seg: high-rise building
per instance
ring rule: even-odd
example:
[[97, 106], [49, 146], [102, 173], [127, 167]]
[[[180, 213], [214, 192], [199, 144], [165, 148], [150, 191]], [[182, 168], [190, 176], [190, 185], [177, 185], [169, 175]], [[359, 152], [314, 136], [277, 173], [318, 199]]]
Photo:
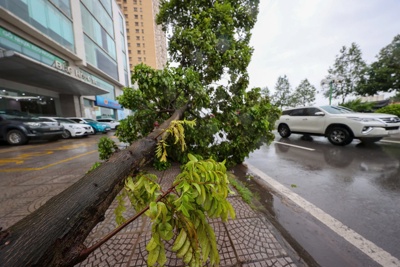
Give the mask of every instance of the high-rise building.
[[122, 88], [130, 85], [130, 72], [128, 64], [127, 45], [125, 19], [115, 0], [0, 0], [0, 110], [17, 110], [39, 115], [74, 116], [81, 116], [93, 118], [103, 117], [124, 118], [131, 111], [123, 109], [115, 98], [122, 93]]
[[160, 69], [164, 67], [167, 61], [166, 36], [159, 26], [154, 22], [159, 9], [159, 0], [117, 0], [117, 2], [125, 16], [128, 40], [128, 46], [129, 64], [131, 69], [136, 65], [140, 63], [144, 63], [156, 69]]

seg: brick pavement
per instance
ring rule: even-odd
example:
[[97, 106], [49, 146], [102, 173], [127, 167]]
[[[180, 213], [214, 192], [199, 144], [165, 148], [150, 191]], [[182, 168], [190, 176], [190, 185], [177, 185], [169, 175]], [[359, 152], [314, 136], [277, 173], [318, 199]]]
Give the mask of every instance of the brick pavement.
[[[210, 221], [216, 235], [220, 257], [220, 266], [272, 266], [276, 267], [285, 266], [289, 267], [296, 266], [307, 266], [304, 262], [288, 245], [283, 239], [278, 237], [279, 233], [275, 230], [273, 226], [262, 214], [255, 211], [237, 195], [229, 196], [229, 200], [235, 209], [236, 213], [236, 219], [224, 223], [220, 220], [214, 219]], [[150, 236], [150, 220], [143, 215], [140, 219], [133, 222], [93, 253], [83, 262], [75, 266], [77, 267], [112, 266], [122, 266], [126, 267], [133, 266], [146, 266], [147, 252], [145, 248]], [[114, 202], [106, 213], [105, 220], [94, 228], [86, 241], [86, 245], [91, 245], [116, 227], [115, 219], [113, 211], [116, 206], [116, 202]], [[179, 172], [179, 167], [175, 166], [164, 172], [151, 171], [161, 179], [161, 183], [164, 189], [168, 187]], [[183, 262], [170, 252], [168, 246], [166, 246], [167, 258], [168, 260], [166, 266], [184, 266]], [[135, 213], [130, 211], [126, 216], [131, 216]]]

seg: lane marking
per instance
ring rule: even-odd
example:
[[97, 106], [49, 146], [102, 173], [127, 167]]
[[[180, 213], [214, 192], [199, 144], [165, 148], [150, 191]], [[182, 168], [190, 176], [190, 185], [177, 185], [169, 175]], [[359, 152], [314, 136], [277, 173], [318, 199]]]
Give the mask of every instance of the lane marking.
[[328, 214], [289, 189], [264, 173], [256, 167], [246, 163], [246, 164], [250, 170], [262, 179], [280, 194], [286, 197], [298, 205], [339, 235], [379, 264], [386, 267], [396, 267], [400, 266], [400, 260], [376, 245], [342, 223]]
[[381, 142], [391, 143], [400, 144], [400, 141], [386, 140], [380, 140], [380, 142]]
[[98, 150], [93, 150], [86, 153], [81, 154], [73, 157], [69, 158], [53, 163], [41, 167], [31, 168], [16, 168], [4, 169], [0, 169], [0, 172], [7, 172], [26, 171], [36, 171], [46, 169], [53, 166], [63, 163], [79, 158], [93, 153], [98, 152]]
[[273, 141], [273, 143], [275, 143], [279, 144], [293, 147], [306, 150], [310, 151], [314, 151], [316, 150], [311, 148], [300, 146], [299, 146], [291, 144], [283, 143], [284, 142]]

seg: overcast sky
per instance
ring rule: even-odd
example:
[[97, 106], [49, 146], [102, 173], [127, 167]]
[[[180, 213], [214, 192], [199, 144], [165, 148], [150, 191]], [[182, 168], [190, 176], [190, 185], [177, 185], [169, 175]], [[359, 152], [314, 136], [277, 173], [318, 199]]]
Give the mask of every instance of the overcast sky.
[[[327, 74], [328, 68], [334, 64], [335, 57], [339, 52], [342, 46], [348, 47], [354, 42], [359, 45], [364, 59], [368, 64], [372, 63], [381, 49], [391, 43], [394, 37], [400, 33], [400, 0], [260, 0], [260, 10], [257, 22], [252, 32], [251, 46], [255, 49], [248, 71], [250, 76], [250, 87], [268, 87], [273, 94], [278, 77], [286, 74], [293, 90], [306, 78], [321, 92], [320, 82]], [[318, 94], [316, 104], [328, 104], [328, 100]]]

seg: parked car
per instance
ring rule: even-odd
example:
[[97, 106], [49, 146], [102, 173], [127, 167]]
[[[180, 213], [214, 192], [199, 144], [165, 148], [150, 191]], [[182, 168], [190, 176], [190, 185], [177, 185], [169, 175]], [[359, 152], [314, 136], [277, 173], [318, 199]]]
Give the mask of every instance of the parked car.
[[111, 127], [102, 123], [101, 123], [89, 118], [73, 117], [66, 118], [82, 124], [87, 124], [91, 126], [94, 130], [94, 134], [98, 133], [99, 132], [104, 133], [104, 134], [110, 131], [111, 129]]
[[101, 118], [96, 120], [99, 122], [110, 126], [112, 130], [116, 130], [119, 127], [120, 123], [111, 118]]
[[41, 118], [29, 115], [25, 113], [17, 111], [0, 111], [0, 140], [6, 141], [11, 145], [22, 145], [27, 143], [31, 140], [35, 140], [39, 139], [46, 140], [58, 140], [62, 135], [64, 131], [64, 127], [58, 123], [51, 125], [46, 124]]
[[311, 106], [305, 107], [288, 109], [283, 111], [281, 116], [275, 125], [281, 137], [285, 138], [289, 137], [292, 133], [296, 134], [325, 136], [334, 145], [342, 146], [350, 144], [354, 139], [358, 139], [362, 142], [367, 143], [376, 142], [385, 137], [399, 133], [400, 121], [399, 117], [394, 115], [377, 113], [357, 113], [347, 108], [339, 106]]
[[48, 123], [55, 123], [53, 122], [59, 123], [64, 126], [64, 132], [62, 136], [65, 139], [73, 137], [80, 137], [84, 136], [86, 137], [91, 134], [95, 134], [93, 129], [90, 125], [82, 124], [75, 122], [75, 121], [64, 118], [56, 117], [40, 117], [43, 119]]

